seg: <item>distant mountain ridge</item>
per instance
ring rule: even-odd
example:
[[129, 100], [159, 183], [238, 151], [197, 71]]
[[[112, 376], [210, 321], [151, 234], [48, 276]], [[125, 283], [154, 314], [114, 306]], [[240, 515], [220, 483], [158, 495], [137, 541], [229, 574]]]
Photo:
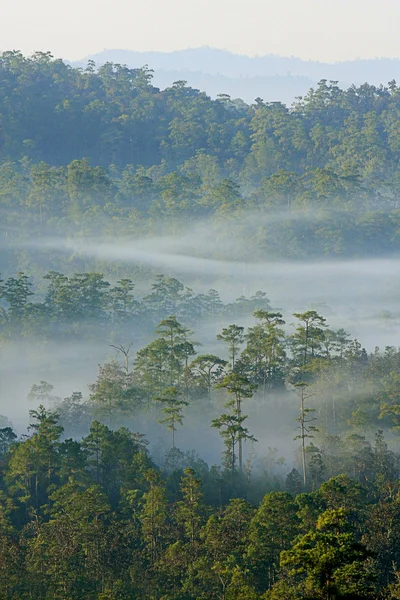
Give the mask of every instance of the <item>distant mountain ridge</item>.
[[178, 79], [185, 79], [192, 87], [198, 87], [214, 97], [219, 93], [227, 93], [234, 97], [240, 97], [247, 102], [252, 102], [258, 95], [267, 101], [280, 100], [290, 105], [296, 96], [303, 95], [321, 79], [336, 80], [342, 87], [347, 87], [353, 83], [360, 84], [366, 82], [377, 85], [394, 80], [400, 81], [400, 59], [377, 58], [373, 59], [363, 59], [333, 63], [326, 63], [303, 60], [299, 58], [270, 55], [259, 57], [250, 57], [208, 47], [201, 47], [165, 53], [153, 51], [145, 52], [118, 49], [106, 50], [89, 56], [83, 60], [71, 63], [75, 66], [84, 66], [89, 59], [100, 65], [109, 62], [125, 64], [133, 68], [147, 64], [155, 71], [154, 84], [162, 88], [167, 87]]

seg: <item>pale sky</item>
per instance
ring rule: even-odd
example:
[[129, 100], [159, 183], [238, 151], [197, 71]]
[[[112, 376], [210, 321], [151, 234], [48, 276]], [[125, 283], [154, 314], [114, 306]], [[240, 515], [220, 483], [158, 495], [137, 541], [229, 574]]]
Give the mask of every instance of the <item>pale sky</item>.
[[50, 50], [55, 56], [75, 60], [105, 49], [117, 49], [170, 51], [206, 45], [252, 56], [272, 53], [330, 62], [355, 58], [400, 57], [400, 0], [69, 0], [63, 3], [52, 0], [0, 0], [0, 50], [19, 49], [28, 55], [36, 50]]

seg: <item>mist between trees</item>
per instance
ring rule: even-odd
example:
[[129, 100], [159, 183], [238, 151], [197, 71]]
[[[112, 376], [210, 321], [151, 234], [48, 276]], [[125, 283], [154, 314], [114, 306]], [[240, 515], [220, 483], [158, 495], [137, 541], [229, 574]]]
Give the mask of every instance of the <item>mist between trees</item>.
[[[112, 285], [99, 273], [86, 273], [69, 276], [51, 271], [44, 278], [47, 288], [38, 298], [28, 277], [22, 272], [1, 282], [1, 326], [3, 377], [1, 400], [3, 411], [20, 429], [27, 415], [26, 397], [31, 385], [28, 399], [58, 410], [67, 433], [78, 437], [87, 433], [91, 420], [100, 417], [111, 428], [129, 422], [148, 436], [158, 462], [162, 464], [167, 446], [195, 449], [210, 462], [220, 462], [218, 431], [225, 446], [222, 463], [232, 474], [244, 471], [245, 462], [262, 463], [261, 454], [266, 451], [275, 466], [269, 475], [284, 475], [284, 464], [299, 467], [307, 488], [307, 453], [311, 447], [320, 458], [322, 449], [311, 440], [355, 434], [368, 445], [377, 429], [395, 430], [398, 351], [391, 346], [369, 353], [344, 328], [332, 329], [315, 309], [292, 314], [288, 324], [280, 311], [273, 308], [265, 292], [259, 291], [249, 298], [242, 296], [232, 303], [223, 304], [217, 290], [197, 294], [174, 278], [158, 275], [146, 296], [137, 297], [133, 280], [123, 279]], [[102, 361], [96, 380], [95, 365]], [[56, 396], [61, 392], [66, 394], [65, 400]], [[170, 431], [168, 440], [163, 429]], [[292, 452], [301, 446], [301, 453]]]
[[[400, 453], [398, 453], [400, 351], [392, 347], [370, 354], [343, 329], [331, 330], [325, 318], [315, 310], [292, 314], [288, 325], [280, 312], [272, 309], [264, 293], [239, 301], [243, 315], [254, 308], [254, 323], [249, 328], [231, 323], [216, 333], [213, 354], [196, 340], [196, 334], [173, 316], [164, 317], [155, 326], [153, 339], [135, 351], [133, 343], [110, 342], [113, 358], [102, 364], [86, 395], [77, 390], [62, 399], [50, 382], [43, 380], [32, 385], [27, 398], [31, 405], [28, 433], [18, 437], [4, 415], [0, 435], [0, 565], [1, 596], [5, 598], [143, 598], [311, 598], [364, 598], [397, 597], [396, 574]], [[35, 353], [43, 343], [29, 328], [29, 295], [19, 304], [20, 290], [29, 290], [28, 279], [22, 274], [3, 283], [3, 352], [22, 336], [32, 335]], [[48, 295], [42, 309], [54, 324], [78, 320], [77, 313], [51, 312]], [[152, 287], [153, 299], [159, 287], [183, 290], [177, 282], [160, 276]], [[229, 314], [237, 304], [225, 306], [212, 294], [215, 314]], [[71, 330], [73, 335], [89, 336], [90, 320], [84, 329]], [[49, 329], [63, 345], [63, 329]], [[58, 275], [60, 289], [69, 285], [67, 277]], [[49, 294], [54, 299], [54, 274], [50, 277]], [[153, 305], [154, 316], [168, 308]], [[76, 286], [72, 286], [74, 299], [79, 302]], [[95, 321], [98, 337], [101, 321]], [[129, 309], [138, 311], [139, 301]]]

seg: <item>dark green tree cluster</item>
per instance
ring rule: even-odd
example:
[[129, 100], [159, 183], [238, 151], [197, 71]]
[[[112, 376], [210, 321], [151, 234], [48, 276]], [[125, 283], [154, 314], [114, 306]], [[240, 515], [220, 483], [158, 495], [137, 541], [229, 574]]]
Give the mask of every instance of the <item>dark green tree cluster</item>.
[[[288, 198], [297, 184], [295, 174], [305, 172], [306, 168], [321, 169], [332, 167], [339, 176], [339, 180], [329, 179], [329, 170], [320, 180], [319, 190], [322, 199], [334, 187], [341, 188], [340, 176], [360, 175], [372, 178], [383, 172], [396, 173], [399, 148], [396, 124], [398, 117], [399, 89], [394, 81], [379, 87], [366, 84], [343, 91], [336, 82], [324, 80], [289, 109], [279, 102], [265, 103], [258, 97], [251, 106], [222, 94], [215, 100], [179, 81], [162, 92], [151, 84], [152, 72], [147, 66], [131, 70], [123, 65], [108, 63], [96, 69], [91, 61], [84, 70], [71, 67], [47, 53], [39, 52], [28, 58], [17, 52], [5, 52], [0, 56], [1, 88], [1, 111], [3, 130], [1, 160], [20, 160], [26, 156], [37, 163], [46, 162], [54, 166], [67, 164], [76, 159], [87, 157], [95, 164], [103, 167], [132, 165], [153, 166], [165, 161], [170, 170], [196, 156], [196, 152], [206, 152], [218, 161], [202, 165], [210, 175], [219, 167], [225, 167], [235, 174], [245, 169], [249, 177], [267, 177], [284, 169], [288, 174], [285, 187]], [[283, 187], [278, 186], [283, 201]]]
[[112, 600], [149, 598], [155, 600], [258, 600], [303, 598], [312, 600], [398, 598], [400, 493], [397, 473], [393, 473], [390, 456], [380, 435], [374, 457], [375, 471], [363, 486], [344, 474], [331, 478], [315, 491], [297, 494], [281, 491], [268, 492], [257, 505], [239, 497], [232, 497], [222, 501], [214, 494], [219, 482], [218, 472], [187, 453], [173, 471], [160, 471], [149, 457], [143, 437], [124, 428], [113, 430], [98, 421], [92, 422], [89, 433], [79, 441], [64, 436], [56, 413], [41, 406], [30, 412], [31, 422], [28, 434], [18, 439], [9, 426], [0, 430], [0, 598], [6, 600], [36, 598]]

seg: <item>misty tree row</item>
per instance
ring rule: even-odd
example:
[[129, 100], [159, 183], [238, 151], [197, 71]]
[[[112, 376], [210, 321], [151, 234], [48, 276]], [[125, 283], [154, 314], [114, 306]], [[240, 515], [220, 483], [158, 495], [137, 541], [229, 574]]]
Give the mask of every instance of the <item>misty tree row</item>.
[[[87, 402], [78, 392], [66, 399], [55, 398], [52, 386], [43, 381], [31, 387], [30, 400], [51, 405], [32, 410], [28, 436], [17, 437], [9, 424], [0, 429], [0, 579], [3, 598], [121, 598], [183, 599], [329, 599], [336, 595], [345, 598], [396, 598], [398, 594], [400, 489], [398, 440], [400, 350], [389, 348], [369, 354], [342, 330], [330, 331], [324, 318], [315, 311], [295, 314], [296, 323], [293, 333], [285, 332], [282, 314], [262, 309], [255, 311], [256, 325], [247, 329], [232, 323], [216, 336], [223, 355], [197, 354], [193, 334], [174, 317], [161, 320], [156, 331], [157, 337], [134, 355], [129, 346], [116, 344], [117, 359], [102, 365]], [[247, 426], [247, 411], [252, 402], [263, 408], [264, 420], [279, 410], [288, 394], [291, 398], [293, 413], [286, 412], [286, 436], [297, 420], [298, 470], [275, 469], [282, 461], [273, 453], [259, 470], [245, 450], [257, 442]], [[196, 406], [223, 438], [225, 449], [221, 466], [208, 466], [192, 452], [183, 452], [175, 446], [189, 409]], [[143, 435], [132, 432], [143, 417], [156, 420], [170, 432], [170, 445], [160, 470], [150, 458]], [[393, 450], [389, 448], [381, 428], [386, 428]]]
[[248, 317], [257, 309], [271, 309], [270, 303], [264, 292], [259, 291], [249, 298], [242, 296], [233, 303], [223, 304], [217, 291], [212, 289], [205, 293], [196, 294], [176, 279], [160, 275], [156, 276], [149, 293], [142, 298], [135, 296], [135, 283], [130, 279], [124, 278], [111, 285], [100, 272], [78, 273], [69, 277], [59, 272], [51, 271], [44, 276], [45, 289], [39, 290], [39, 298], [35, 295], [33, 283], [29, 277], [21, 272], [0, 282], [0, 335], [4, 340], [25, 337], [32, 339], [39, 335], [41, 340], [55, 338], [103, 339], [120, 335], [142, 336], [153, 329], [159, 320], [173, 314], [186, 323], [193, 326], [208, 321], [215, 324], [217, 320]]
[[[340, 176], [330, 168], [308, 168], [303, 174], [280, 169], [251, 185], [240, 178], [227, 178], [212, 155], [202, 152], [181, 165], [178, 170], [171, 172], [165, 167], [151, 168], [128, 166], [122, 169], [112, 166], [107, 170], [90, 164], [87, 159], [74, 160], [66, 166], [56, 167], [43, 163], [33, 164], [29, 161], [0, 163], [0, 208], [2, 215], [0, 238], [8, 248], [5, 257], [19, 269], [29, 258], [19, 249], [22, 259], [19, 267], [17, 250], [9, 242], [25, 242], [45, 234], [55, 237], [69, 234], [76, 237], [92, 234], [101, 239], [108, 239], [113, 236], [145, 236], [186, 232], [190, 222], [209, 220], [217, 226], [219, 242], [214, 250], [214, 254], [232, 239], [233, 231], [237, 241], [234, 251], [235, 258], [324, 256], [373, 255], [394, 252], [398, 249], [399, 228], [397, 180], [392, 178], [383, 184], [381, 175], [378, 183], [371, 178], [364, 180], [358, 176]], [[75, 253], [69, 252], [67, 258], [77, 260]]]

